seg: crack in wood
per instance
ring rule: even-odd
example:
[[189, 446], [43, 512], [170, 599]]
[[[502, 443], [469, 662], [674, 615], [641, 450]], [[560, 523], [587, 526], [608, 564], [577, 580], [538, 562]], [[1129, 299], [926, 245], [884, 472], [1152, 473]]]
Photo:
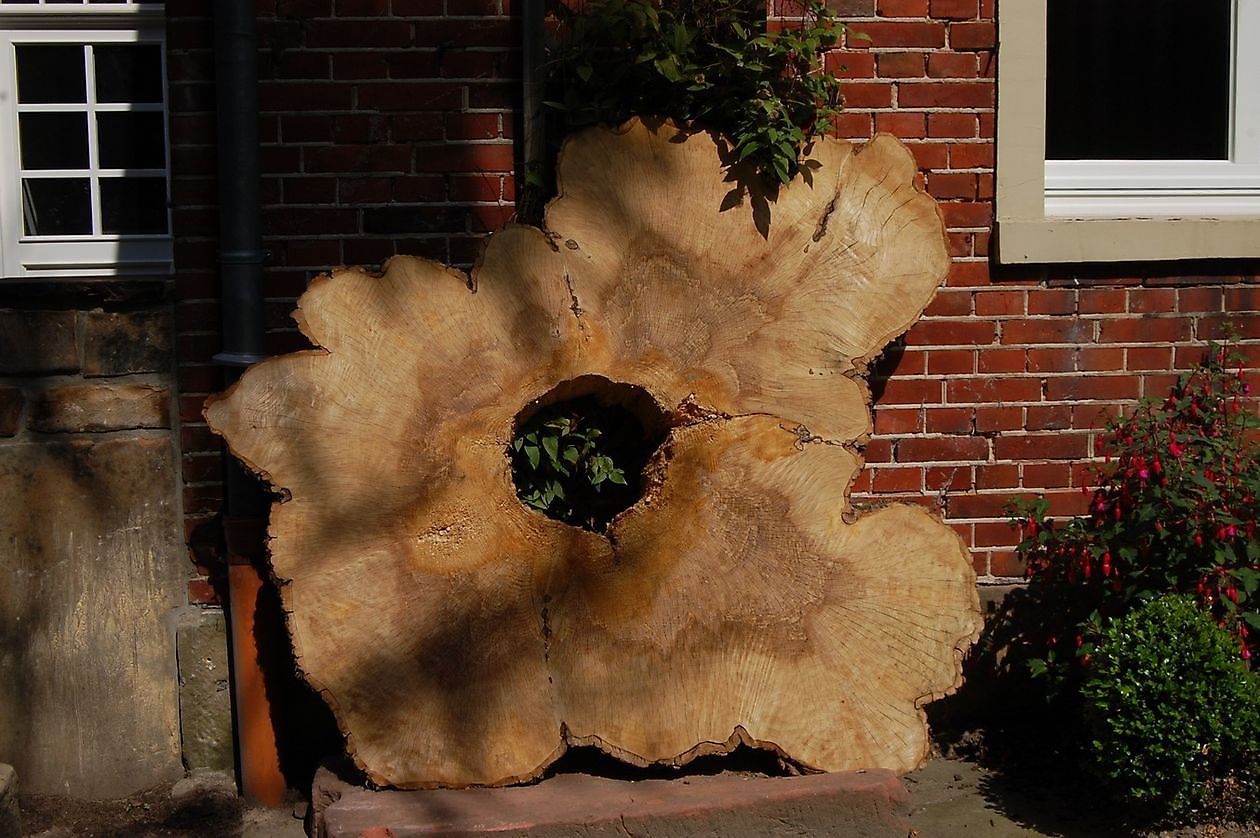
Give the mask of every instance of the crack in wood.
[[563, 278], [571, 301], [569, 307], [576, 319], [580, 319], [584, 312], [580, 305], [573, 285], [571, 275], [566, 267], [563, 272]]
[[811, 240], [816, 243], [820, 241], [826, 233], [829, 219], [836, 208], [837, 201], [839, 196], [835, 195], [824, 207]]
[[779, 428], [796, 436], [796, 440], [794, 445], [797, 450], [803, 450], [805, 445], [818, 443], [840, 447], [846, 447], [851, 443], [846, 443], [828, 439], [813, 433], [803, 424], [799, 424], [794, 428], [789, 428], [780, 423]]
[[551, 601], [550, 595], [543, 594], [543, 605], [540, 611], [541, 625], [541, 633], [543, 644], [544, 665], [546, 669], [548, 684], [555, 684], [550, 668], [550, 657], [552, 632], [550, 624], [550, 617], [548, 605]]

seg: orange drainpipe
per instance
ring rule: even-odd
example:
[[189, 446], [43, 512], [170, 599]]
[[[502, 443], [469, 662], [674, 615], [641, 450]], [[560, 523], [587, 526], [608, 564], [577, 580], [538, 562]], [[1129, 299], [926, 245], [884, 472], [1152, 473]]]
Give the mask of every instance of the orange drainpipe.
[[257, 618], [261, 595], [265, 582], [260, 570], [266, 521], [255, 519], [225, 519], [224, 526], [229, 558], [228, 577], [234, 707], [241, 794], [252, 802], [272, 808], [282, 807], [287, 785], [281, 771], [271, 703], [268, 697], [260, 653], [266, 645], [275, 643], [275, 638], [265, 625], [258, 631]]
[[[244, 368], [265, 358], [262, 282], [263, 251], [260, 225], [256, 7], [254, 0], [217, 0], [213, 5], [214, 21], [220, 284], [223, 346], [213, 359], [224, 366], [225, 384], [231, 384]], [[260, 594], [264, 593], [264, 540], [268, 503], [264, 492], [236, 461], [226, 463], [224, 528], [228, 557], [228, 616], [230, 628], [234, 700], [241, 793], [252, 801], [276, 808], [282, 804], [285, 791], [262, 664], [278, 656], [267, 654], [277, 642], [277, 631], [265, 620], [259, 620]]]

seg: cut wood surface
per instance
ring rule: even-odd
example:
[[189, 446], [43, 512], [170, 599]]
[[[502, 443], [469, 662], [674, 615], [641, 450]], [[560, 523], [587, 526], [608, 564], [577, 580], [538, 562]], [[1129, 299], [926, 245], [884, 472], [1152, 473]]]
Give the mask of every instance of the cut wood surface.
[[[270, 552], [299, 664], [333, 709], [355, 758], [375, 782], [404, 787], [504, 784], [535, 778], [571, 744], [592, 744], [633, 764], [678, 764], [745, 743], [776, 750], [807, 770], [917, 767], [928, 751], [923, 705], [960, 684], [960, 660], [980, 625], [974, 573], [959, 536], [919, 507], [892, 506], [855, 518], [847, 497], [871, 423], [865, 364], [919, 317], [950, 265], [936, 203], [915, 186], [913, 158], [895, 139], [881, 135], [859, 152], [839, 140], [815, 143], [809, 181], [795, 180], [772, 205], [768, 236], [760, 234], [746, 205], [720, 210], [729, 192], [712, 137], [632, 122], [620, 130], [590, 129], [567, 142], [559, 166], [561, 196], [548, 209], [545, 232], [515, 225], [493, 235], [472, 278], [427, 260], [395, 257], [380, 275], [349, 268], [311, 282], [295, 317], [316, 348], [258, 364], [205, 413], [236, 455], [283, 493], [272, 512]], [[507, 451], [520, 415], [561, 397], [594, 393], [614, 399], [618, 384], [643, 388], [666, 417], [668, 435], [647, 466], [643, 497], [600, 534], [552, 520], [518, 501]]]

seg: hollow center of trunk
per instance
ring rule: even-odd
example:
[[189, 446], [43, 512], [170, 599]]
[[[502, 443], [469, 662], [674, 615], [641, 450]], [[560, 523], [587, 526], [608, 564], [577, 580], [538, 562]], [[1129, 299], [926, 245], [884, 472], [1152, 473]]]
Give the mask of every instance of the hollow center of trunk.
[[645, 389], [597, 376], [583, 376], [560, 384], [521, 410], [516, 417], [513, 439], [508, 449], [516, 493], [523, 503], [558, 521], [602, 533], [614, 517], [630, 507], [642, 497], [644, 466], [666, 437], [669, 425], [666, 414]]

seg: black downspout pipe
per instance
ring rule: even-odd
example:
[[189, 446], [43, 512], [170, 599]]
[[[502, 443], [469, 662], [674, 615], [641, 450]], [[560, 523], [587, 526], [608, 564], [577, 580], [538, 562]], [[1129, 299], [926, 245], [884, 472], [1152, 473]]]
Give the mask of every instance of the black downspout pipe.
[[259, 180], [259, 147], [255, 4], [249, 0], [221, 0], [214, 4], [215, 28], [219, 220], [222, 323], [222, 350], [213, 360], [226, 366], [245, 367], [265, 358], [261, 279], [264, 256], [261, 243]]
[[[256, 14], [254, 0], [220, 0], [214, 3], [220, 284], [222, 346], [213, 360], [224, 367], [224, 387], [233, 384], [247, 366], [265, 359], [262, 283], [263, 252], [261, 236]], [[277, 627], [268, 625], [262, 596], [266, 579], [264, 542], [269, 501], [261, 484], [234, 457], [225, 457], [223, 526], [228, 564], [228, 616], [230, 659], [240, 792], [249, 800], [275, 807], [281, 805], [286, 786], [280, 767], [273, 721], [262, 660], [275, 650]]]
[[543, 117], [543, 74], [542, 70], [545, 32], [545, 12], [543, 0], [523, 0], [522, 13], [522, 39], [524, 142], [523, 154], [527, 169], [542, 166], [545, 139]]
[[521, 7], [522, 105], [521, 127], [523, 168], [517, 181], [517, 218], [523, 223], [541, 226], [546, 196], [544, 181], [546, 131], [543, 100], [544, 92], [545, 9], [544, 0], [524, 0]]

